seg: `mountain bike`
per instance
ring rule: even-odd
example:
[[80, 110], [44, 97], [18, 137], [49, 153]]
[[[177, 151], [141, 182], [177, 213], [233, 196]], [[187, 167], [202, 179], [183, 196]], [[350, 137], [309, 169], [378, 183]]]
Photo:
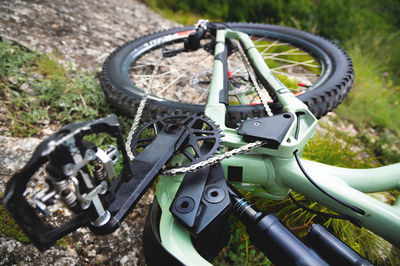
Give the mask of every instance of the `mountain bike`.
[[[173, 29], [146, 36], [126, 44], [111, 54], [104, 64], [101, 76], [102, 87], [108, 99], [119, 110], [135, 117], [125, 144], [116, 116], [112, 115], [98, 120], [67, 125], [41, 143], [26, 166], [12, 177], [7, 186], [3, 204], [39, 250], [46, 250], [58, 239], [83, 226], [87, 226], [96, 234], [107, 234], [115, 231], [150, 186], [155, 183], [155, 198], [148, 215], [144, 232], [144, 250], [147, 264], [171, 264], [206, 265], [229, 242], [228, 217], [234, 215], [245, 224], [252, 241], [275, 264], [323, 265], [328, 264], [368, 265], [371, 264], [317, 223], [312, 226], [303, 243], [273, 215], [258, 210], [240, 192], [248, 190], [260, 197], [277, 200], [289, 198], [293, 189], [339, 213], [330, 217], [345, 219], [359, 226], [363, 226], [378, 234], [396, 246], [400, 246], [400, 212], [398, 200], [394, 206], [390, 206], [365, 194], [399, 188], [399, 164], [370, 169], [346, 169], [300, 159], [305, 145], [315, 134], [317, 119], [333, 109], [344, 99], [351, 87], [354, 74], [351, 61], [347, 54], [336, 45], [320, 37], [287, 27], [245, 23], [212, 23], [202, 20], [195, 25]], [[104, 133], [114, 144], [105, 148], [95, 144], [88, 136]], [[141, 119], [149, 122], [140, 126]]]

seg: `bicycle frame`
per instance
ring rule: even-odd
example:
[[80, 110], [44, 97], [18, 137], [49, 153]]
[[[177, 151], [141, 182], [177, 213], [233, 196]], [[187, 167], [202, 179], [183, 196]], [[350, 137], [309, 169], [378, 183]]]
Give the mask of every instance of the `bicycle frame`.
[[[246, 144], [242, 136], [237, 134], [236, 130], [225, 126], [226, 105], [219, 102], [219, 96], [223, 86], [223, 77], [226, 70], [223, 63], [217, 56], [224, 51], [226, 38], [234, 39], [240, 42], [252, 64], [274, 90], [284, 111], [294, 114], [295, 119], [278, 149], [256, 148], [251, 153], [238, 155], [225, 160], [221, 162], [226, 178], [240, 187], [246, 188], [246, 184], [251, 184], [257, 187], [257, 196], [279, 200], [286, 198], [291, 189], [303, 194], [309, 198], [326, 206], [338, 213], [354, 218], [367, 228], [376, 233], [395, 245], [400, 247], [400, 198], [393, 207], [365, 194], [400, 188], [400, 163], [373, 169], [345, 169], [305, 160], [301, 161], [316, 183], [332, 195], [365, 211], [365, 215], [359, 214], [331, 199], [311, 184], [300, 169], [292, 153], [297, 150], [301, 153], [308, 140], [313, 137], [316, 130], [317, 120], [303, 103], [294, 96], [272, 73], [247, 34], [230, 30], [218, 30], [216, 37], [215, 58], [211, 86], [205, 111], [206, 115], [220, 126], [224, 135], [222, 142], [227, 148], [236, 148]], [[160, 235], [163, 246], [178, 259], [185, 264], [210, 265], [196, 251], [191, 241], [190, 233], [174, 220], [169, 208], [183, 176], [164, 176], [160, 178], [156, 190], [156, 195], [162, 210], [160, 225]], [[229, 169], [239, 169], [242, 173], [234, 178], [230, 177]], [[296, 138], [296, 130], [299, 124], [300, 129]]]

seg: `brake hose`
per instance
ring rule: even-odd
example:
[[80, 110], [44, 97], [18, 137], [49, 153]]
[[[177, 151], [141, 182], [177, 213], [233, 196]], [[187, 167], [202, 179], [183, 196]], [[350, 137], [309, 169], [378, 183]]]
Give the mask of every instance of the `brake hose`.
[[[359, 214], [364, 215], [366, 214], [365, 211], [351, 204], [345, 202], [337, 198], [333, 195], [326, 191], [315, 182], [308, 174], [305, 170], [302, 164], [298, 155], [298, 150], [297, 150], [293, 152], [293, 153], [297, 163], [300, 169], [309, 182], [315, 186], [318, 190], [330, 198], [342, 205], [346, 207]], [[297, 117], [297, 126], [295, 134], [295, 138], [297, 139], [299, 134], [300, 124], [299, 120], [299, 116], [303, 114], [304, 113], [296, 113]]]

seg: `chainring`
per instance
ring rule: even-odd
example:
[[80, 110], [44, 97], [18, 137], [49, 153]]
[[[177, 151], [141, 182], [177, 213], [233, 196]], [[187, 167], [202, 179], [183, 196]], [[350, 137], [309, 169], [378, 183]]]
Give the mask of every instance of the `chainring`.
[[167, 168], [180, 166], [181, 167], [185, 167], [211, 158], [214, 154], [219, 153], [219, 149], [223, 147], [220, 145], [221, 131], [217, 125], [210, 120], [202, 116], [181, 114], [183, 115], [169, 115], [149, 122], [139, 129], [133, 137], [131, 144], [131, 150], [135, 157], [143, 150], [154, 140], [158, 133], [168, 125], [179, 124], [185, 127], [189, 132], [181, 147], [176, 153], [174, 157], [173, 163], [167, 163]]

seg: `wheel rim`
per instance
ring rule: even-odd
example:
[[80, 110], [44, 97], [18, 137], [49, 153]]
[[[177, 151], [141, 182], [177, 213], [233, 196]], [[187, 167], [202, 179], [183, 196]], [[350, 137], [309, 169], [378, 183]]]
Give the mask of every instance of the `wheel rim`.
[[[162, 57], [162, 49], [177, 49], [183, 47], [182, 40], [192, 31], [188, 30], [177, 31], [144, 41], [125, 58], [122, 67], [122, 74], [125, 80], [133, 86], [126, 88], [137, 93], [137, 90], [144, 91], [152, 77], [154, 66], [159, 63], [159, 70], [151, 84], [150, 97], [158, 101], [169, 101], [183, 103], [191, 105], [204, 105], [206, 100], [212, 76], [212, 68], [214, 56], [202, 49], [189, 53], [181, 53], [171, 58], [162, 58], [160, 64], [158, 60]], [[254, 29], [238, 28], [238, 30], [243, 31], [249, 34], [260, 53], [265, 59], [272, 72], [295, 94], [299, 95], [317, 88], [321, 84], [329, 77], [332, 67], [328, 56], [318, 47], [304, 40], [278, 32]], [[237, 51], [228, 58], [229, 100], [231, 105], [248, 105], [257, 104], [261, 102], [250, 81], [244, 65]], [[203, 40], [204, 45], [208, 40]]]

